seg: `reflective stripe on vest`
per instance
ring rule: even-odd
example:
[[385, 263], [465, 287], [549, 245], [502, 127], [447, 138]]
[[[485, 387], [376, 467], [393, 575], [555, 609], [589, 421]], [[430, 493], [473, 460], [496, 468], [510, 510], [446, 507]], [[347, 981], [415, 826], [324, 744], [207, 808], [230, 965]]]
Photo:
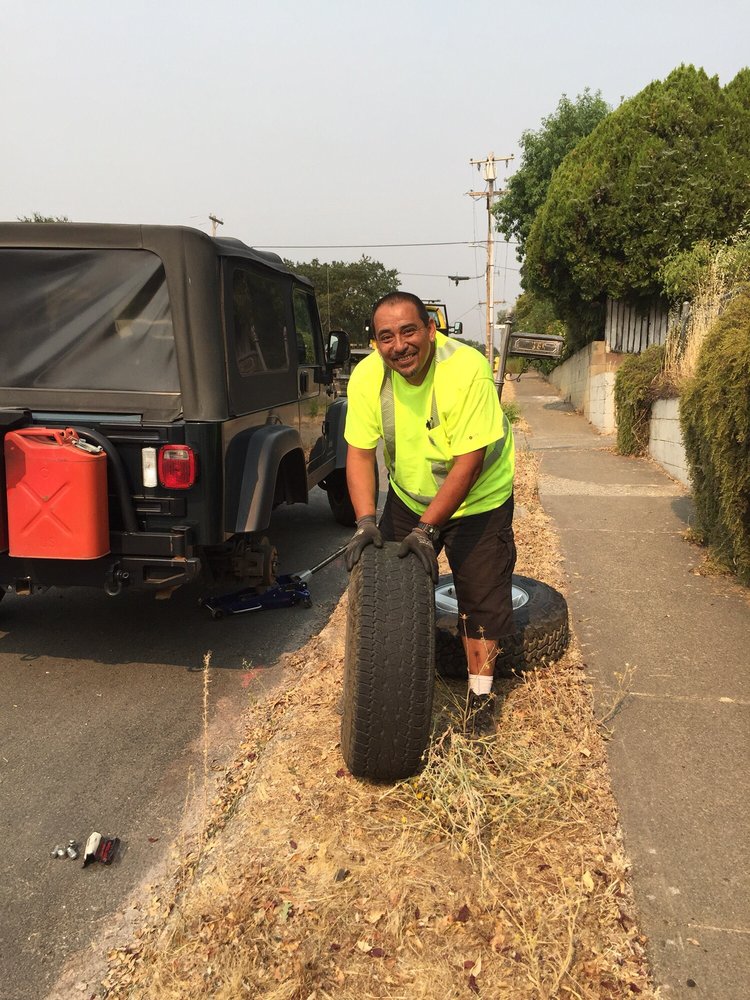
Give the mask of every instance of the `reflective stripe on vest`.
[[[380, 392], [381, 417], [383, 430], [385, 464], [392, 475], [395, 471], [396, 443], [395, 428], [395, 405], [391, 369], [386, 366]], [[507, 437], [510, 432], [510, 423], [503, 411], [503, 436], [486, 447], [480, 475], [484, 474], [501, 457]], [[439, 491], [454, 462], [432, 461], [431, 471]], [[460, 347], [449, 339], [445, 344], [437, 347], [435, 353], [435, 362], [439, 363], [446, 360]], [[441, 424], [433, 385], [430, 426], [433, 430]], [[399, 489], [417, 503], [429, 505], [435, 497], [408, 492], [399, 483]]]

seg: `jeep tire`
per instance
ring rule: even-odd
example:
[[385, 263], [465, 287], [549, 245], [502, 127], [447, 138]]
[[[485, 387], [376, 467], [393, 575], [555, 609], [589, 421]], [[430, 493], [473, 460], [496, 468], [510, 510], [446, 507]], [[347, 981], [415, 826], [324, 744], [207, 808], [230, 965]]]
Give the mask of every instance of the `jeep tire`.
[[435, 666], [435, 633], [434, 590], [431, 580], [416, 557], [397, 558], [398, 543], [386, 543], [381, 550], [372, 545], [364, 549], [350, 576], [343, 689], [343, 716], [341, 726], [341, 748], [346, 763], [353, 776], [389, 781], [409, 777], [418, 769], [428, 742], [431, 727]]
[[335, 520], [340, 524], [348, 527], [355, 526], [355, 515], [348, 488], [345, 469], [337, 469], [326, 477], [326, 488], [329, 504]]
[[[343, 468], [335, 470], [326, 477], [325, 483], [329, 504], [335, 520], [343, 526], [352, 527], [356, 524], [355, 514], [349, 492], [346, 476], [346, 470]], [[379, 477], [377, 465], [375, 471], [375, 504], [377, 509], [379, 485]]]
[[[509, 676], [516, 673], [545, 666], [561, 657], [568, 646], [569, 632], [567, 602], [559, 592], [543, 582], [514, 574], [513, 586], [525, 592], [527, 602], [514, 610], [514, 633], [501, 639], [499, 644], [501, 649], [495, 662], [495, 674], [502, 676]], [[441, 676], [449, 678], [467, 678], [467, 664], [458, 624], [439, 615], [436, 632], [436, 668]], [[438, 586], [452, 583], [452, 577], [448, 575], [440, 577]]]

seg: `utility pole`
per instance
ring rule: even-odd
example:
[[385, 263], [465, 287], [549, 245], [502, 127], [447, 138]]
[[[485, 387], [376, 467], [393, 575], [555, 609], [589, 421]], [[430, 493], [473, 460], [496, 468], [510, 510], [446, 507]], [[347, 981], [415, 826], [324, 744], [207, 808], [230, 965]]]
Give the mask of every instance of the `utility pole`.
[[499, 162], [507, 163], [513, 159], [513, 155], [501, 157], [495, 157], [494, 153], [490, 153], [485, 159], [471, 159], [469, 164], [476, 165], [478, 170], [483, 169], [483, 176], [488, 186], [486, 191], [473, 191], [467, 192], [472, 198], [486, 197], [488, 224], [486, 281], [486, 352], [488, 361], [492, 366], [494, 339], [493, 334], [495, 325], [494, 312], [494, 235], [492, 208], [493, 198], [503, 193], [495, 190], [496, 173], [495, 164]]
[[212, 224], [212, 237], [215, 237], [217, 232], [217, 225], [222, 225], [224, 224], [223, 220], [219, 219], [213, 214], [209, 214], [209, 219]]

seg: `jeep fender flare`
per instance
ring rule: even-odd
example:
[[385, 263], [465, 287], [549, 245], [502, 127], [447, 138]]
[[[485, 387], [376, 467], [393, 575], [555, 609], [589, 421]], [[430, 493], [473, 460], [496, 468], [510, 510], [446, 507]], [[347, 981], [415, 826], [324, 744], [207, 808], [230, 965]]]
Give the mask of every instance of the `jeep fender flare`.
[[345, 398], [339, 398], [330, 405], [326, 415], [326, 420], [328, 424], [328, 439], [335, 444], [335, 468], [346, 468], [347, 444], [344, 436], [344, 432], [349, 401]]
[[267, 530], [274, 506], [281, 502], [307, 502], [308, 498], [304, 451], [300, 435], [296, 429], [282, 424], [271, 424], [242, 431], [230, 442], [225, 459], [225, 467], [227, 475], [226, 520], [227, 529], [234, 533], [249, 533]]

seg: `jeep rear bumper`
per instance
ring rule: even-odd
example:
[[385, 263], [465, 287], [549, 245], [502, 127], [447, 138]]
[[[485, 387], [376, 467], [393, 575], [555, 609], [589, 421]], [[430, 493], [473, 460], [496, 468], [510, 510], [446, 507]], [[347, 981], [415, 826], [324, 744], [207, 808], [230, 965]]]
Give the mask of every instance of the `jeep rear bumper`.
[[202, 563], [196, 553], [191, 528], [181, 526], [164, 533], [144, 533], [113, 532], [110, 536], [111, 550], [109, 554], [93, 560], [63, 560], [13, 557], [7, 552], [0, 554], [0, 586], [12, 589], [21, 594], [28, 594], [39, 588], [83, 586], [101, 587], [111, 594], [117, 594], [125, 585], [156, 590], [180, 586], [198, 577]]

